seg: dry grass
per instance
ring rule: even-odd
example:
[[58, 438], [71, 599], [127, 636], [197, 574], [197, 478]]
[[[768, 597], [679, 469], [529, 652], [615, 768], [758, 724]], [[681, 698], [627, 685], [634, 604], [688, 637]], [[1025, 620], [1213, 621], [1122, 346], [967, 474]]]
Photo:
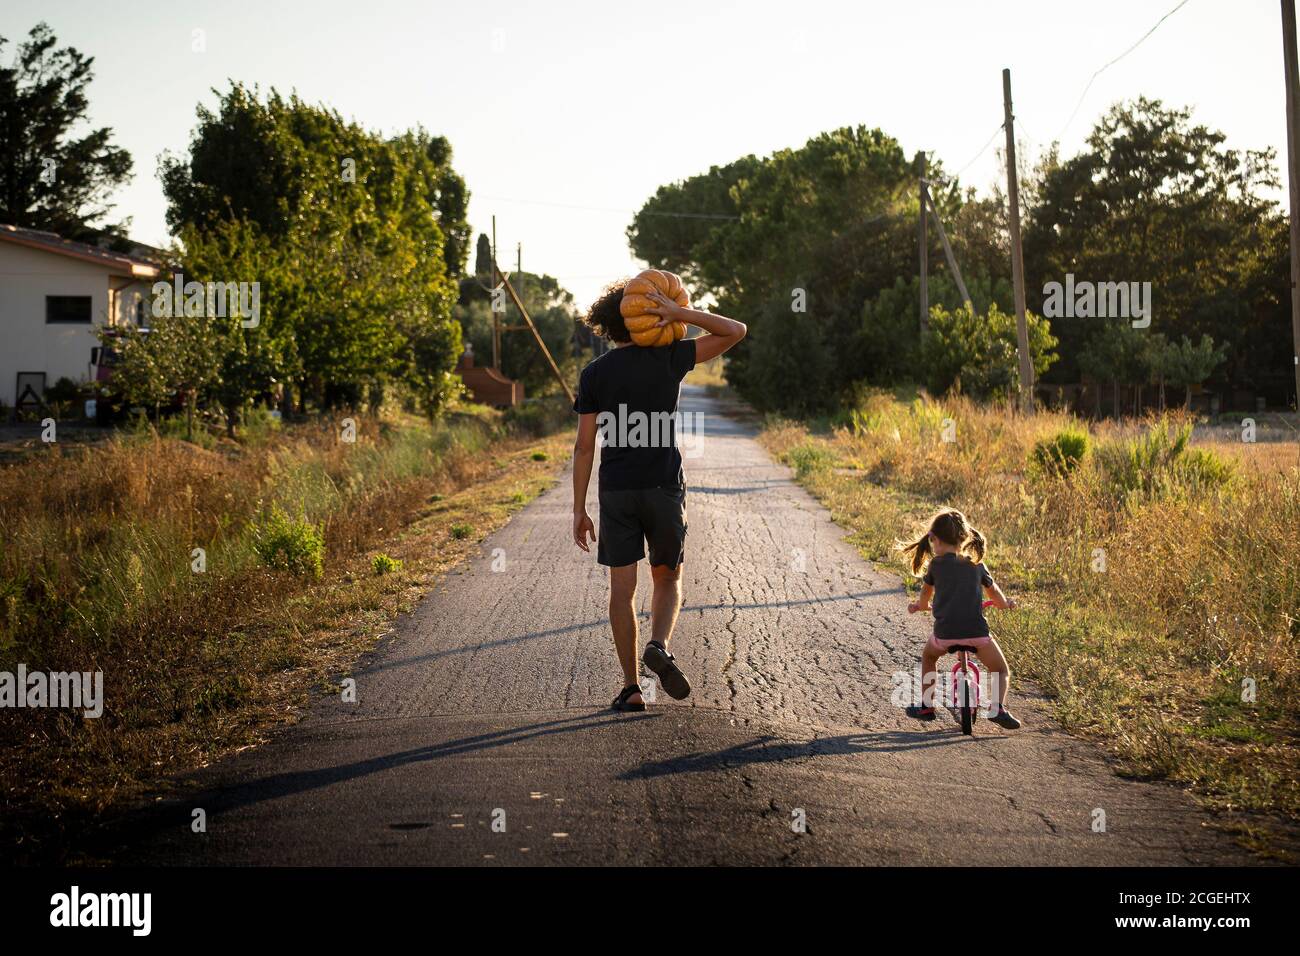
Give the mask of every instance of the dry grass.
[[702, 386], [713, 389], [721, 389], [727, 386], [724, 369], [724, 358], [720, 356], [695, 366], [685, 377], [684, 381], [689, 384]]
[[[359, 420], [356, 443], [343, 442], [336, 422], [322, 422], [275, 431], [249, 446], [220, 441], [210, 449], [148, 433], [116, 438], [89, 448], [51, 449], [0, 470], [0, 520], [5, 530], [0, 559], [0, 669], [104, 671], [105, 716], [92, 721], [57, 710], [13, 711], [0, 727], [3, 823], [21, 860], [51, 860], [102, 810], [164, 775], [194, 767], [255, 739], [268, 723], [292, 718], [311, 690], [337, 681], [394, 616], [511, 514], [551, 483], [566, 459], [567, 436], [536, 438], [509, 429], [496, 414], [479, 409], [431, 425], [417, 419]], [[261, 567], [250, 543], [256, 517], [274, 505], [321, 528], [325, 542], [325, 573], [319, 581]], [[404, 563], [397, 572], [376, 576], [370, 565], [380, 550]], [[193, 548], [207, 549], [207, 571], [192, 571]], [[468, 535], [453, 535], [452, 526], [472, 529]]]
[[[1120, 489], [1106, 463], [1125, 460], [1133, 442], [1160, 429], [1160, 422], [1090, 426], [1058, 414], [1042, 413], [1026, 421], [1003, 409], [980, 407], [966, 400], [906, 402], [889, 395], [868, 395], [839, 425], [816, 428], [789, 422], [769, 421], [763, 440], [829, 508], [867, 557], [905, 571], [892, 548], [895, 540], [915, 534], [932, 511], [945, 505], [962, 509], [991, 540], [989, 566], [1023, 603], [1021, 611], [999, 614], [994, 623], [1015, 670], [1047, 690], [1065, 727], [1101, 740], [1131, 772], [1188, 783], [1220, 809], [1244, 808], [1294, 820], [1300, 809], [1300, 667], [1295, 650], [1300, 631], [1300, 562], [1295, 559], [1296, 528], [1300, 528], [1300, 470], [1295, 443], [1211, 443], [1210, 468], [1228, 460], [1233, 476], [1226, 484], [1201, 485], [1174, 467], [1145, 489]], [[1089, 429], [1094, 451], [1067, 477], [1048, 476], [1027, 465], [1034, 442], [1068, 427]], [[956, 426], [954, 442], [943, 441], [944, 419]], [[1184, 454], [1206, 467], [1202, 450]], [[1242, 692], [1253, 681], [1255, 700]]]

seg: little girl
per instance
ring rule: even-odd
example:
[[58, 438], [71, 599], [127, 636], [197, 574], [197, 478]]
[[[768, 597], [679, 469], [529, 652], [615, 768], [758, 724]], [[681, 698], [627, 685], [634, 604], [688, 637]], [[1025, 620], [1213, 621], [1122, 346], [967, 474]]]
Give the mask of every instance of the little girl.
[[982, 563], [986, 549], [985, 539], [958, 510], [947, 510], [935, 515], [926, 534], [911, 543], [899, 545], [899, 549], [910, 556], [912, 571], [919, 576], [924, 569], [923, 586], [918, 600], [909, 604], [908, 613], [930, 610], [933, 596], [934, 633], [922, 651], [922, 704], [906, 707], [906, 716], [925, 721], [936, 719], [933, 704], [937, 662], [954, 644], [974, 647], [979, 660], [998, 680], [996, 714], [990, 709], [990, 720], [1005, 729], [1017, 729], [1022, 725], [1006, 708], [1010, 671], [1002, 651], [991, 635], [983, 610], [984, 595], [996, 608], [1015, 608], [1015, 602], [1007, 599]]

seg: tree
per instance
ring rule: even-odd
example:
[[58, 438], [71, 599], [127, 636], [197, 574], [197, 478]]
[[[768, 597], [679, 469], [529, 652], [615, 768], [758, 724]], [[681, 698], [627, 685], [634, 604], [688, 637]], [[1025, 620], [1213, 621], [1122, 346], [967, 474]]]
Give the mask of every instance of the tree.
[[219, 371], [202, 398], [220, 405], [231, 438], [246, 409], [257, 400], [273, 401], [276, 387], [291, 377], [301, 367], [292, 328], [279, 307], [285, 297], [285, 290], [296, 283], [299, 278], [286, 272], [282, 258], [251, 223], [236, 221], [215, 224], [205, 231], [187, 226], [182, 235], [187, 281], [222, 281], [229, 276], [259, 283], [259, 304], [256, 322], [227, 308], [224, 315], [204, 316], [218, 323], [222, 333], [211, 341], [212, 349], [207, 358]]
[[[1084, 374], [1099, 383], [1109, 382], [1113, 388], [1112, 414], [1117, 418], [1121, 416], [1120, 395], [1122, 385], [1149, 381], [1151, 373], [1150, 337], [1145, 332], [1133, 329], [1127, 321], [1101, 321], [1097, 326], [1097, 331], [1087, 343], [1077, 358], [1078, 366]], [[1098, 390], [1096, 412], [1100, 416], [1100, 390]]]
[[153, 316], [147, 332], [128, 325], [121, 329], [102, 328], [99, 333], [102, 342], [116, 351], [115, 371], [106, 391], [130, 406], [152, 407], [156, 414], [163, 403], [178, 399], [185, 409], [187, 438], [192, 439], [199, 407], [210, 389], [220, 381], [222, 340], [227, 331], [223, 323], [201, 314], [191, 315], [182, 310], [178, 313]]
[[[920, 332], [917, 319], [919, 279], [914, 276], [909, 279], [899, 277], [893, 285], [864, 302], [861, 312], [864, 378], [871, 385], [889, 385], [919, 381], [922, 368], [920, 358]], [[936, 296], [935, 303], [955, 307], [958, 303], [945, 296]], [[935, 285], [931, 284], [930, 294], [935, 297]]]
[[156, 418], [162, 405], [170, 400], [174, 393], [171, 377], [167, 368], [167, 358], [150, 332], [128, 323], [121, 327], [97, 326], [95, 332], [103, 347], [112, 350], [115, 356], [111, 380], [103, 389], [105, 396], [119, 398], [128, 408], [137, 406], [153, 410]]
[[1168, 343], [1165, 359], [1168, 377], [1171, 384], [1185, 389], [1184, 408], [1190, 408], [1193, 387], [1202, 385], [1227, 356], [1225, 346], [1216, 346], [1212, 338], [1204, 334], [1199, 341], [1194, 343], [1186, 335], [1177, 343]]
[[[1024, 245], [1031, 308], [1044, 284], [1072, 273], [1081, 281], [1150, 281], [1153, 294], [1152, 332], [1174, 335], [1210, 335], [1273, 369], [1275, 375], [1290, 375], [1289, 318], [1280, 301], [1288, 281], [1285, 265], [1285, 219], [1268, 193], [1278, 187], [1273, 152], [1227, 148], [1224, 134], [1193, 122], [1190, 109], [1166, 108], [1160, 101], [1141, 98], [1112, 106], [1097, 122], [1082, 153], [1063, 161], [1053, 149], [1034, 173], [1036, 201], [1027, 209]], [[1055, 323], [1065, 358], [1053, 372], [1057, 380], [1070, 381], [1080, 370], [1083, 355], [1106, 350], [1104, 343], [1090, 349], [1090, 339], [1105, 332], [1096, 321], [1063, 319]]]
[[480, 233], [477, 240], [474, 275], [483, 282], [490, 282], [492, 274], [492, 254], [490, 238], [485, 234]]
[[201, 106], [188, 157], [166, 156], [159, 171], [169, 203], [168, 222], [192, 243], [245, 230], [253, 245], [234, 259], [211, 258], [201, 278], [217, 281], [266, 281], [262, 304], [276, 319], [267, 331], [277, 342], [250, 349], [251, 334], [237, 354], [250, 390], [255, 391], [268, 372], [289, 377], [299, 397], [323, 407], [355, 407], [365, 399], [375, 407], [390, 384], [413, 388], [422, 406], [433, 413], [451, 393], [445, 383], [460, 353], [459, 327], [450, 314], [467, 252], [469, 230], [464, 218], [467, 196], [463, 181], [451, 167], [451, 150], [446, 140], [419, 129], [386, 139], [344, 119], [335, 111], [271, 92], [264, 96], [234, 83], [213, 111]]
[[[831, 406], [840, 392], [834, 377], [834, 364], [831, 351], [825, 346], [825, 327], [812, 315], [795, 312], [779, 303], [773, 303], [758, 319], [766, 334], [754, 340], [749, 365], [751, 383], [748, 394], [760, 410], [797, 415], [813, 414]], [[792, 342], [800, 343], [797, 349], [789, 347]]]
[[[70, 239], [92, 241], [102, 234], [121, 238], [126, 223], [96, 226], [113, 208], [107, 197], [131, 178], [132, 160], [128, 152], [112, 144], [112, 130], [104, 126], [75, 138], [72, 129], [86, 121], [93, 60], [70, 47], [58, 48], [56, 37], [46, 23], [39, 23], [18, 47], [12, 65], [0, 67], [0, 220], [24, 227], [51, 231]], [[0, 55], [8, 41], [0, 36]]]
[[[992, 305], [985, 316], [979, 316], [964, 304], [951, 310], [939, 305], [931, 307], [929, 329], [922, 339], [921, 356], [925, 371], [927, 387], [936, 395], [955, 389], [977, 398], [1001, 400], [1012, 394], [1018, 386], [1018, 369], [1015, 316]], [[1030, 353], [1035, 375], [1040, 377], [1059, 358], [1053, 350], [1057, 344], [1047, 320], [1032, 313], [1027, 313]]]
[[1170, 369], [1167, 360], [1167, 339], [1161, 332], [1147, 337], [1145, 354], [1143, 358], [1143, 364], [1147, 372], [1145, 383], [1156, 386], [1158, 398], [1158, 409], [1162, 414], [1166, 409], [1166, 389]]
[[[698, 295], [712, 293], [723, 313], [745, 316], [752, 334], [728, 355], [728, 379], [750, 397], [768, 394], [764, 375], [749, 366], [765, 335], [765, 320], [817, 330], [812, 340], [827, 355], [807, 358], [811, 364], [828, 369], [824, 387], [816, 389], [828, 406], [867, 372], [862, 334], [862, 303], [913, 270], [916, 201], [914, 168], [896, 141], [880, 130], [856, 126], [819, 134], [797, 149], [782, 149], [763, 159], [747, 156], [702, 175], [662, 188], [638, 212], [628, 233], [633, 252], [657, 267], [680, 272]], [[791, 404], [804, 405], [806, 397], [787, 390]], [[784, 318], [790, 314], [807, 316], [793, 323]]]
[[[862, 307], [863, 375], [866, 382], [875, 386], [925, 381], [927, 374], [921, 360], [921, 339], [917, 318], [920, 277], [898, 278], [893, 285], [866, 301]], [[1013, 291], [1009, 280], [1001, 278], [992, 283], [984, 274], [965, 275], [977, 315], [985, 315], [995, 306], [1009, 314], [1013, 307]], [[950, 312], [963, 306], [958, 288], [946, 272], [939, 272], [929, 278], [929, 299], [933, 306], [941, 306]]]
[[461, 391], [460, 379], [451, 371], [463, 350], [460, 327], [457, 322], [430, 322], [425, 315], [415, 310], [397, 316], [397, 323], [408, 344], [409, 354], [403, 377], [421, 410], [430, 417], [437, 415]]
[[219, 358], [224, 350], [224, 340], [229, 333], [229, 321], [205, 315], [174, 315], [152, 320], [150, 342], [162, 354], [167, 375], [185, 409], [187, 439], [192, 440], [199, 406], [210, 390], [220, 383], [223, 370]]

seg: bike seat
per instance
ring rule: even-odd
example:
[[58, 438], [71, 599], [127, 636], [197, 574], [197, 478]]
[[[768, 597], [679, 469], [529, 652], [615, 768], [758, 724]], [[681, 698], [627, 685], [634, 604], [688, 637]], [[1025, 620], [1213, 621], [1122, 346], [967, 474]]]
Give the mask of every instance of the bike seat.
[[945, 649], [949, 652], [956, 652], [963, 651], [977, 653], [977, 649], [973, 646], [963, 645], [950, 645]]

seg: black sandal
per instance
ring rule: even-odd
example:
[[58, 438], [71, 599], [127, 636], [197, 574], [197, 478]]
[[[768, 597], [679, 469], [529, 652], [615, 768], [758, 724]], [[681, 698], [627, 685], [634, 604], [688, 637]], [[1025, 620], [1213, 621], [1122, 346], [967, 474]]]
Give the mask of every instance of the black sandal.
[[635, 712], [643, 712], [646, 708], [644, 702], [638, 703], [629, 703], [630, 696], [642, 693], [641, 687], [636, 683], [625, 687], [614, 700], [611, 706], [614, 711]]
[[691, 690], [688, 680], [675, 663], [675, 659], [658, 641], [649, 641], [646, 646], [642, 659], [645, 666], [655, 673], [661, 685], [671, 698], [678, 700], [686, 698]]

